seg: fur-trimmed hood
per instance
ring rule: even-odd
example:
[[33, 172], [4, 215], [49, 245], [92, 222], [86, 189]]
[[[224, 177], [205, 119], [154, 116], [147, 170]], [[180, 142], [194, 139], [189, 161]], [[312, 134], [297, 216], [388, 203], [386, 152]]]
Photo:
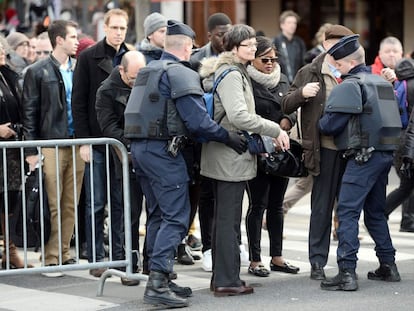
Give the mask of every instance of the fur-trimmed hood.
[[202, 80], [204, 91], [208, 91], [212, 89], [214, 79], [214, 75], [220, 66], [221, 67], [223, 65], [236, 66], [242, 71], [246, 71], [244, 66], [234, 54], [230, 51], [231, 52], [222, 52], [218, 57], [214, 57], [204, 58], [201, 62], [201, 64], [198, 71]]
[[221, 65], [225, 64], [235, 66], [239, 66], [237, 67], [243, 66], [240, 62], [238, 58], [231, 51], [229, 52], [223, 52], [217, 57], [212, 57], [206, 58], [201, 61], [201, 65], [199, 69], [199, 73], [202, 79], [206, 78], [215, 73], [215, 72]]

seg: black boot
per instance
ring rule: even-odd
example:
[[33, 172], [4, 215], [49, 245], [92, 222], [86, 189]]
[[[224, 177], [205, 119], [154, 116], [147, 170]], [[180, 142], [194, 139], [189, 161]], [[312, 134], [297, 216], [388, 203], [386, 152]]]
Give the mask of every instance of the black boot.
[[321, 289], [335, 291], [335, 290], [350, 291], [355, 291], [358, 289], [358, 285], [356, 276], [355, 271], [351, 270], [340, 269], [338, 274], [335, 277], [331, 278], [327, 278], [323, 281], [321, 283]]
[[185, 298], [192, 296], [192, 289], [189, 287], [182, 287], [175, 283], [170, 280], [168, 281], [168, 285], [171, 291], [175, 293], [177, 296]]
[[184, 307], [188, 307], [188, 302], [186, 298], [177, 297], [175, 293], [173, 293], [169, 287], [168, 275], [161, 272], [150, 271], [149, 277], [144, 294], [144, 302], [155, 305], [164, 305], [175, 308]]
[[403, 232], [414, 232], [414, 195], [410, 195], [408, 199], [403, 202], [402, 207], [402, 217], [400, 227], [400, 231]]
[[389, 264], [385, 263], [381, 263], [379, 268], [374, 271], [369, 271], [367, 277], [371, 280], [380, 280], [390, 282], [399, 282], [401, 279], [396, 264], [394, 263]]
[[194, 264], [194, 260], [190, 252], [187, 245], [183, 243], [178, 245], [177, 254], [177, 262], [184, 265], [192, 265]]

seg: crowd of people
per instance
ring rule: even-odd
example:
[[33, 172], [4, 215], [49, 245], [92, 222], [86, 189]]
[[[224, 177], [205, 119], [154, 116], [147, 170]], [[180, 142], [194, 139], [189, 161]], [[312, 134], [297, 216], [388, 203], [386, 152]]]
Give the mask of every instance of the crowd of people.
[[[409, 117], [412, 109], [414, 61], [404, 58], [401, 42], [396, 37], [387, 37], [380, 44], [378, 56], [370, 67], [366, 65], [364, 48], [359, 44], [359, 35], [343, 25], [324, 24], [319, 31], [315, 48], [307, 52], [303, 40], [295, 34], [300, 18], [294, 11], [284, 11], [280, 17], [280, 34], [274, 39], [258, 35], [249, 25], [235, 24], [224, 13], [215, 13], [208, 18], [207, 29], [208, 44], [194, 49], [195, 32], [187, 25], [156, 12], [148, 15], [144, 22], [145, 38], [134, 45], [125, 42], [129, 21], [128, 13], [120, 9], [110, 9], [104, 16], [104, 39], [97, 42], [87, 36], [79, 36], [79, 26], [74, 21], [54, 20], [46, 31], [30, 38], [16, 31], [0, 39], [0, 136], [2, 140], [24, 139], [28, 140], [109, 137], [120, 140], [131, 153], [129, 172], [132, 248], [143, 254], [142, 264], [137, 256], [133, 255], [133, 271], [149, 275], [144, 295], [144, 302], [185, 308], [192, 293], [191, 288], [175, 285], [174, 263], [193, 264], [197, 257], [192, 250], [202, 250], [203, 269], [212, 274], [210, 289], [216, 297], [252, 294], [255, 289], [240, 278], [241, 265], [248, 265], [247, 272], [258, 277], [268, 277], [272, 271], [297, 274], [299, 269], [283, 257], [283, 231], [284, 215], [301, 196], [311, 191], [311, 209], [308, 246], [311, 279], [321, 281], [321, 289], [357, 291], [358, 220], [363, 210], [365, 224], [374, 241], [380, 268], [368, 272], [367, 279], [394, 282], [400, 281], [387, 221], [389, 214], [406, 199], [401, 227], [402, 231], [414, 232], [414, 213], [409, 200], [414, 178], [413, 118], [403, 131], [397, 101], [406, 100]], [[51, 232], [43, 259], [46, 266], [76, 264], [70, 245], [75, 223], [75, 204], [81, 206], [81, 227], [87, 262], [103, 262], [109, 253], [113, 260], [125, 259], [121, 162], [116, 149], [112, 149], [107, 172], [104, 146], [80, 145], [75, 150], [60, 148], [27, 149], [24, 156], [30, 171], [42, 162], [51, 218]], [[258, 168], [256, 155], [248, 152], [248, 143], [241, 131], [270, 136], [275, 147], [282, 151], [290, 149], [290, 133], [296, 130], [304, 151], [303, 160], [310, 176], [299, 179], [287, 195], [289, 178], [267, 174]], [[7, 187], [1, 186], [1, 228], [5, 230], [4, 199], [6, 188], [9, 206], [16, 204], [21, 179], [19, 154], [10, 149], [6, 152], [8, 177]], [[327, 279], [324, 269], [328, 261], [334, 209], [336, 218], [335, 236], [338, 240], [337, 260], [339, 271], [335, 277]], [[2, 258], [2, 267], [21, 268], [30, 267], [19, 257], [15, 244], [10, 240]], [[401, 186], [386, 198], [386, 181], [393, 162], [401, 178]], [[264, 222], [268, 231], [271, 261], [266, 265], [261, 258], [261, 232]], [[223, 74], [214, 94], [214, 116], [207, 113], [202, 97]], [[246, 192], [249, 200], [246, 222], [248, 255], [241, 240], [241, 228], [243, 199]], [[107, 205], [111, 210], [111, 249], [105, 251], [104, 224]], [[139, 220], [144, 207], [146, 214], [144, 246], [139, 245]], [[405, 98], [395, 90], [399, 81], [406, 81]], [[138, 285], [139, 281], [123, 277], [120, 282], [126, 286]], [[95, 268], [88, 273], [99, 278], [107, 268]], [[201, 240], [197, 238], [194, 229], [198, 210]], [[396, 102], [384, 113], [382, 101]], [[107, 176], [110, 181], [110, 199], [107, 194]], [[61, 276], [63, 273], [45, 273], [46, 276]], [[0, 178], [5, 169], [1, 160]], [[56, 186], [57, 175], [60, 181], [60, 190]], [[380, 97], [374, 90], [382, 89]]]

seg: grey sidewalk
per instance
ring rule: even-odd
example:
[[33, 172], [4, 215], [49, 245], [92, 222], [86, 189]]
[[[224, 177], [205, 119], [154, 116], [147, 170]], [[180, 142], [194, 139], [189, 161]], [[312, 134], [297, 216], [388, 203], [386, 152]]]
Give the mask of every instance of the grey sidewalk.
[[[210, 273], [204, 272], [201, 267], [201, 261], [192, 266], [175, 265], [175, 269], [178, 273], [177, 284], [192, 287], [195, 294], [190, 299], [191, 305], [187, 310], [289, 310], [318, 310], [322, 309], [349, 310], [414, 310], [414, 233], [399, 233], [400, 208], [391, 215], [389, 223], [394, 245], [397, 250], [397, 262], [402, 278], [401, 283], [390, 283], [370, 281], [366, 278], [367, 272], [377, 267], [377, 263], [372, 240], [361, 224], [360, 233], [362, 239], [357, 272], [359, 276], [360, 290], [354, 293], [328, 292], [320, 290], [318, 281], [309, 280], [309, 265], [307, 259], [307, 235], [309, 216], [309, 195], [291, 209], [286, 217], [285, 225], [284, 256], [288, 261], [300, 267], [299, 275], [290, 275], [274, 272], [267, 278], [258, 278], [247, 274], [247, 267], [242, 267], [241, 277], [255, 287], [255, 294], [241, 297], [216, 298], [209, 292]], [[0, 310], [117, 310], [163, 310], [143, 303], [144, 282], [137, 287], [126, 287], [121, 285], [119, 278], [113, 277], [107, 280], [102, 297], [96, 297], [98, 282], [96, 278], [89, 276], [88, 271], [73, 271], [60, 278], [50, 279], [40, 275], [0, 277]], [[336, 275], [336, 242], [332, 242], [329, 262], [326, 272], [328, 276]], [[262, 254], [267, 256], [269, 248], [267, 232], [263, 230], [262, 243]], [[391, 173], [389, 190], [396, 187], [397, 181], [394, 174]], [[38, 254], [32, 253], [30, 258], [31, 262], [37, 262]], [[247, 244], [244, 224], [242, 225], [243, 242]], [[263, 256], [263, 261], [267, 266], [271, 257]]]

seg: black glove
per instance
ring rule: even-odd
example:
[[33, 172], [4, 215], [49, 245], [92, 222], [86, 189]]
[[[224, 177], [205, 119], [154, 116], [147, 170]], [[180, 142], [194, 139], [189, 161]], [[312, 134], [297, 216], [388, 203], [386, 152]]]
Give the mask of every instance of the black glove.
[[401, 175], [408, 179], [410, 179], [412, 178], [414, 166], [412, 160], [409, 158], [403, 158], [403, 163], [400, 168], [400, 171]]
[[228, 139], [226, 143], [225, 144], [229, 147], [236, 151], [239, 154], [241, 154], [247, 150], [247, 140], [243, 137], [245, 136], [238, 134], [240, 133], [232, 132], [228, 132]]

